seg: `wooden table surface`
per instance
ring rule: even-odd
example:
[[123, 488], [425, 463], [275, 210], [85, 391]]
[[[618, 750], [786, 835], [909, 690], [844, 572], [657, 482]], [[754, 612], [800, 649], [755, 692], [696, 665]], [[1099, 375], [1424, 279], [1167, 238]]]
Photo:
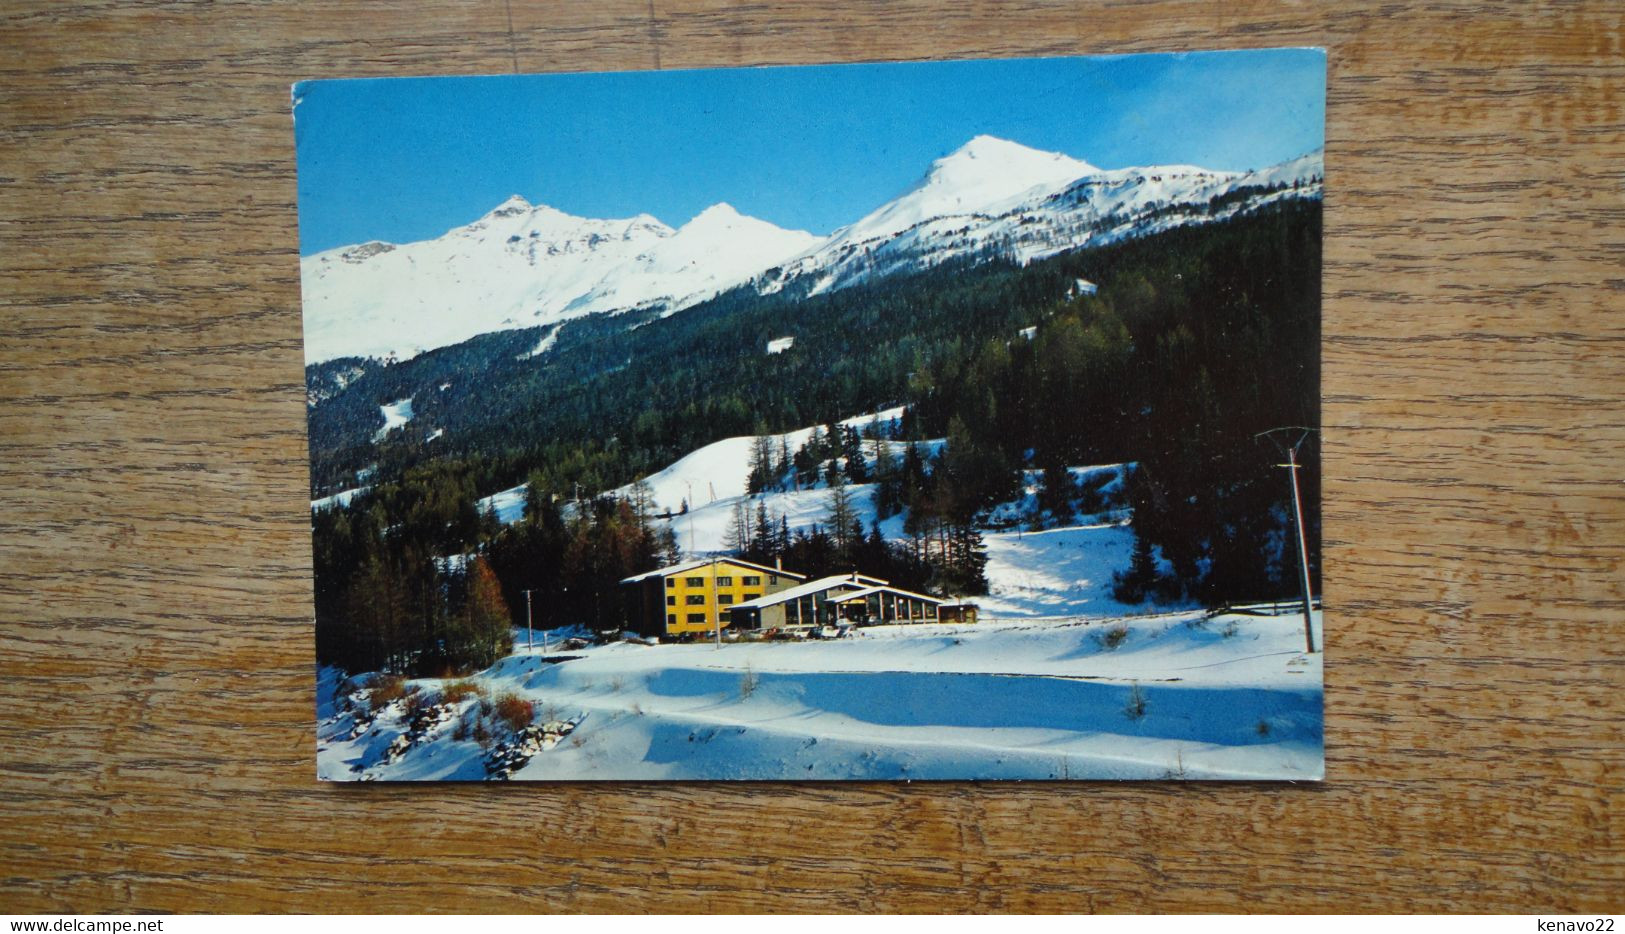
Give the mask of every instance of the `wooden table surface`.
[[[147, 911], [1620, 911], [1625, 905], [1621, 691], [1625, 678], [1625, 32], [1616, 0], [1531, 3], [1019, 2], [703, 2], [224, 3], [4, 0], [0, 12], [0, 913]], [[1329, 49], [1324, 373], [1328, 781], [1312, 786], [1209, 784], [711, 784], [343, 786], [314, 781], [311, 593], [290, 82], [314, 77], [586, 70], [1139, 51], [1319, 44]]]

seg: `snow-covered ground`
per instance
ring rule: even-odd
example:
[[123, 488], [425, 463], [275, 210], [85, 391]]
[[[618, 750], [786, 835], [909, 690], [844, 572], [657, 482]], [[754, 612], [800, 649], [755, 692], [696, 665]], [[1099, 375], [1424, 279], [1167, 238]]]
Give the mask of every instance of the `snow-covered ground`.
[[375, 443], [382, 440], [393, 430], [405, 425], [414, 418], [413, 403], [412, 398], [403, 398], [380, 406], [380, 410], [385, 420], [385, 425], [372, 437]]
[[319, 512], [333, 508], [342, 508], [346, 506], [357, 496], [368, 491], [370, 487], [364, 486], [340, 491], [331, 495], [313, 500], [310, 502], [312, 512]]
[[524, 514], [527, 486], [522, 484], [477, 501], [476, 506], [482, 514], [487, 511], [494, 510], [500, 523], [509, 524], [519, 521]]
[[[1126, 510], [1111, 509], [1079, 524], [1034, 531], [1023, 530], [1038, 510], [1039, 471], [1029, 471], [1021, 495], [991, 511], [985, 537], [989, 594], [973, 598], [986, 617], [1011, 618], [1103, 617], [1137, 612], [1144, 608], [1117, 603], [1111, 595], [1113, 573], [1128, 568], [1133, 542]], [[653, 520], [657, 528], [671, 528], [684, 558], [723, 553], [736, 510], [742, 504], [753, 523], [759, 503], [775, 524], [782, 515], [791, 532], [825, 522], [833, 493], [822, 481], [808, 488], [747, 496], [748, 467], [755, 436], [727, 438], [702, 447], [647, 478], [655, 512], [674, 514]], [[1073, 467], [1074, 480], [1110, 498], [1120, 492], [1126, 464]], [[526, 489], [522, 484], [477, 501], [481, 512], [494, 508], [499, 520], [509, 524], [522, 518]], [[854, 515], [868, 528], [875, 521], [874, 484], [847, 485]], [[893, 423], [903, 415], [902, 406], [843, 420], [841, 424], [860, 428]], [[808, 441], [812, 427], [768, 437], [776, 457], [783, 441], [792, 453]], [[883, 535], [890, 540], [903, 540], [904, 515], [893, 515], [879, 523]], [[923, 456], [934, 457], [944, 444], [942, 438], [919, 442]], [[906, 449], [903, 442], [883, 442], [898, 460]], [[631, 486], [612, 491], [622, 497], [631, 495]]]
[[[417, 694], [372, 707], [366, 691], [329, 669], [320, 673], [318, 771], [330, 780], [584, 779], [1319, 778], [1322, 772], [1321, 655], [1305, 653], [1301, 617], [1233, 614], [1209, 619], [1196, 609], [1123, 606], [1111, 596], [1112, 574], [1129, 566], [1133, 541], [1120, 495], [1126, 464], [1073, 468], [1081, 489], [1094, 490], [1104, 511], [1082, 520], [1039, 512], [1040, 473], [1030, 470], [1019, 496], [991, 511], [984, 533], [990, 594], [977, 597], [981, 623], [871, 627], [841, 640], [679, 645], [612, 644], [565, 647], [558, 631], [505, 659], [468, 680], [468, 696], [445, 702], [448, 682], [428, 678], [410, 683]], [[746, 496], [746, 478], [754, 437], [707, 444], [645, 480], [656, 511], [691, 509], [666, 519], [687, 555], [719, 552], [738, 506], [753, 519], [758, 503], [796, 529], [825, 521], [832, 491], [824, 486]], [[521, 518], [526, 488], [519, 486], [480, 501], [506, 523]], [[847, 487], [866, 526], [875, 518], [872, 483]], [[770, 438], [776, 456], [782, 439], [792, 452], [809, 438], [810, 428]], [[852, 425], [891, 422], [903, 413], [895, 409], [845, 420]], [[880, 523], [887, 538], [903, 538], [901, 515]], [[517, 721], [504, 723], [494, 714], [504, 696]], [[923, 443], [934, 455], [942, 441]]]
[[[628, 642], [566, 650], [551, 637], [551, 654], [523, 649], [469, 679], [490, 700], [508, 694], [529, 704], [532, 744], [506, 760], [515, 779], [791, 779], [1110, 778], [1317, 779], [1322, 776], [1321, 655], [1305, 653], [1301, 617], [1230, 615], [1207, 619], [1199, 612], [1112, 621], [1045, 621], [872, 627], [853, 638], [829, 641], [645, 646]], [[493, 721], [483, 749], [474, 725], [481, 721], [478, 696], [436, 707], [447, 681], [413, 681], [425, 710], [409, 738], [407, 701], [398, 699], [375, 712], [330, 668], [319, 679], [318, 774], [329, 780], [434, 780], [487, 778], [488, 748], [508, 749], [514, 728]]]

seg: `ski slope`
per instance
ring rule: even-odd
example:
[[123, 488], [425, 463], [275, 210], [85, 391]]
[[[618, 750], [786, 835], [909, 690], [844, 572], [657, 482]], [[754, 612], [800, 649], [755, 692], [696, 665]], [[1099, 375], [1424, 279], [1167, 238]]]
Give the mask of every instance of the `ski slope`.
[[[1133, 541], [1126, 510], [1110, 509], [1082, 523], [1034, 531], [1024, 529], [1037, 509], [1038, 471], [1028, 471], [1021, 496], [991, 511], [992, 526], [982, 530], [989, 560], [985, 571], [990, 593], [974, 598], [984, 615], [999, 618], [1103, 617], [1139, 611], [1143, 607], [1122, 605], [1112, 597], [1112, 575], [1129, 567]], [[833, 492], [822, 480], [803, 489], [747, 495], [748, 467], [756, 436], [741, 436], [707, 444], [647, 478], [657, 530], [671, 529], [684, 559], [725, 553], [736, 509], [742, 506], [753, 523], [759, 503], [775, 525], [782, 515], [792, 532], [825, 523]], [[522, 484], [477, 501], [480, 511], [494, 510], [499, 520], [508, 524], [522, 519], [526, 488]], [[847, 484], [852, 511], [866, 529], [876, 522], [875, 484]], [[1100, 488], [1107, 497], [1120, 491], [1126, 464], [1073, 467], [1072, 474], [1080, 483], [1103, 475], [1112, 478]], [[891, 425], [903, 416], [902, 406], [844, 419], [842, 426]], [[784, 441], [792, 452], [806, 443], [813, 430], [809, 427], [767, 437], [775, 453]], [[892, 541], [904, 540], [905, 515], [899, 514], [878, 522], [883, 536]], [[918, 443], [925, 458], [935, 457], [945, 442], [937, 438]], [[904, 456], [904, 442], [884, 442], [895, 459]], [[631, 485], [610, 491], [618, 497], [631, 496]]]

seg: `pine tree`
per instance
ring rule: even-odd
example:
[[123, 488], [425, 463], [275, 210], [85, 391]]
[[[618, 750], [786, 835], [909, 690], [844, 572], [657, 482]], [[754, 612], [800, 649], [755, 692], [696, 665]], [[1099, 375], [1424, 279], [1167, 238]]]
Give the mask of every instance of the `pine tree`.
[[767, 437], [757, 436], [752, 444], [747, 483], [747, 495], [756, 495], [766, 490], [773, 477], [772, 452], [771, 443]]
[[878, 518], [886, 518], [896, 514], [904, 507], [902, 475], [897, 460], [892, 454], [888, 440], [877, 439], [875, 443], [875, 463], [874, 478], [877, 483], [874, 498]]
[[645, 478], [641, 477], [630, 486], [629, 502], [639, 522], [643, 522], [653, 513], [654, 505], [654, 492], [652, 487]]
[[808, 441], [798, 448], [793, 458], [794, 475], [792, 481], [794, 488], [811, 487], [815, 486], [818, 480], [818, 467], [822, 459], [819, 455], [822, 446], [819, 440], [822, 429], [815, 427]]
[[1067, 524], [1073, 519], [1074, 503], [1079, 491], [1070, 471], [1061, 457], [1058, 448], [1053, 447], [1041, 452], [1041, 482], [1038, 490], [1037, 505], [1040, 512], [1047, 511], [1058, 523]]
[[782, 557], [790, 550], [792, 539], [786, 516], [781, 514], [779, 518], [778, 531], [775, 537], [773, 552], [775, 557]]
[[825, 524], [832, 532], [835, 550], [844, 553], [851, 547], [851, 530], [856, 519], [856, 515], [850, 490], [846, 487], [837, 473], [831, 487], [829, 506], [825, 516]]
[[1139, 604], [1146, 600], [1156, 586], [1158, 575], [1151, 544], [1148, 538], [1136, 529], [1131, 563], [1128, 571], [1114, 574], [1113, 597], [1120, 602], [1127, 604]]
[[847, 480], [855, 484], [867, 482], [868, 474], [860, 438], [855, 427], [845, 426], [842, 435], [841, 452], [845, 462], [845, 473]]
[[756, 507], [756, 512], [749, 550], [746, 557], [759, 562], [765, 562], [773, 557], [774, 531], [764, 502], [759, 500]]
[[778, 456], [774, 466], [774, 477], [777, 483], [777, 488], [782, 490], [784, 478], [788, 475], [793, 476], [792, 472], [794, 467], [787, 437], [780, 436]]
[[737, 500], [733, 508], [729, 525], [724, 540], [724, 548], [735, 556], [742, 556], [751, 549], [751, 529], [744, 499]]

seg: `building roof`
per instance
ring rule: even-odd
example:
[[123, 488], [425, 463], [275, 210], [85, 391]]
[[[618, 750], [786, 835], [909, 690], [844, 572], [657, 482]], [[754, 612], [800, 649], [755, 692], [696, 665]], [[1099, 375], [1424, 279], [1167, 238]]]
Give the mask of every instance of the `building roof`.
[[886, 583], [882, 580], [853, 573], [820, 578], [773, 594], [768, 594], [756, 599], [732, 605], [734, 609], [744, 608], [749, 609], [763, 608], [828, 591], [837, 587], [846, 586], [860, 589]]
[[866, 597], [878, 593], [891, 593], [940, 605], [947, 603], [943, 599], [917, 593], [886, 585], [868, 587], [851, 593], [844, 593], [837, 597], [831, 598], [832, 602], [845, 602]]
[[758, 570], [766, 573], [802, 580], [807, 576], [779, 568], [769, 567], [730, 557], [696, 559], [676, 564], [622, 579], [620, 583], [634, 583], [657, 577], [665, 577], [708, 566], [714, 563], [731, 565]]

